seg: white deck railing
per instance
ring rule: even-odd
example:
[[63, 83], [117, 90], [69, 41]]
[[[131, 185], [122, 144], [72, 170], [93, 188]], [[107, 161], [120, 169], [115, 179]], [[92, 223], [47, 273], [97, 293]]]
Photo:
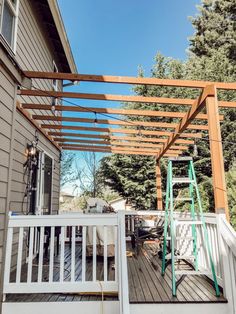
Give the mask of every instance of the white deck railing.
[[[216, 273], [219, 285], [223, 286], [223, 281], [222, 262], [220, 258], [219, 244], [219, 240], [217, 224], [217, 215], [212, 213], [205, 213], [204, 217], [208, 234], [209, 241], [211, 249], [213, 262], [215, 266]], [[202, 225], [196, 225], [197, 236], [198, 258], [198, 262], [199, 268], [205, 272], [211, 272], [211, 270], [209, 262], [209, 258], [206, 251], [204, 235]], [[186, 237], [186, 240], [181, 240], [180, 242], [176, 243], [177, 247], [181, 254], [180, 255], [193, 255], [193, 242], [187, 239], [192, 236], [192, 229], [191, 225], [182, 225], [177, 228], [177, 237]], [[164, 219], [164, 211], [141, 211], [137, 212], [133, 211], [131, 212], [127, 212], [126, 217], [126, 234], [128, 235], [132, 233], [134, 229], [135, 221], [138, 217], [145, 217], [152, 215], [157, 217], [160, 219]], [[174, 215], [176, 219], [181, 218], [190, 218], [190, 213], [186, 212], [175, 212]], [[211, 275], [208, 276], [212, 279]]]
[[221, 258], [222, 258], [224, 285], [224, 294], [227, 299], [230, 306], [230, 313], [236, 313], [236, 233], [232, 227], [227, 221], [224, 214], [219, 214], [217, 217], [218, 229], [220, 248]]
[[[118, 292], [121, 306], [123, 309], [120, 313], [128, 313], [124, 308], [128, 309], [128, 288], [124, 221], [124, 215], [121, 213], [117, 214], [88, 214], [41, 216], [10, 216], [9, 221], [5, 265], [3, 294], [16, 293], [64, 293], [68, 292], [72, 293], [81, 292]], [[65, 271], [65, 254], [66, 245], [65, 244], [66, 232], [69, 227], [71, 230], [71, 235], [69, 264], [69, 276]], [[103, 250], [103, 260], [102, 279], [97, 280], [97, 252], [98, 242], [103, 245], [98, 248]], [[86, 250], [88, 243], [88, 237], [90, 237], [89, 244], [92, 255], [92, 273], [89, 281], [87, 278], [86, 269], [87, 265], [86, 260]], [[114, 251], [114, 269], [115, 275], [111, 281], [108, 277], [108, 256], [111, 249]], [[55, 266], [55, 234], [60, 232], [60, 253], [56, 262], [56, 269]], [[47, 265], [44, 265], [45, 245], [45, 236], [49, 234]], [[78, 243], [76, 240], [76, 230], [79, 226], [82, 230], [82, 242]], [[80, 262], [80, 274], [75, 272]], [[47, 279], [44, 278], [45, 267], [47, 267]], [[22, 277], [22, 269], [27, 276]], [[55, 280], [55, 269], [57, 270], [57, 277]], [[13, 270], [15, 270], [15, 275], [12, 277]], [[78, 249], [81, 253], [78, 257]], [[99, 241], [97, 233], [99, 230]]]

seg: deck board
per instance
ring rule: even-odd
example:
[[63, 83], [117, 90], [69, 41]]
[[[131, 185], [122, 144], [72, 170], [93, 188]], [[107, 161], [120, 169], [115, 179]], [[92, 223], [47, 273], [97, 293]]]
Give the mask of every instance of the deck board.
[[[195, 303], [226, 302], [222, 295], [216, 298], [214, 289], [209, 280], [204, 276], [187, 276], [178, 287], [177, 292], [177, 297], [172, 297], [171, 284], [171, 269], [168, 265], [164, 278], [161, 274], [161, 261], [158, 257], [154, 255], [155, 249], [154, 244], [146, 243], [137, 256], [133, 253], [131, 257], [127, 257], [128, 265], [129, 297], [131, 303]], [[59, 301], [63, 302], [74, 301], [92, 301], [101, 300], [101, 295], [86, 295], [62, 293], [48, 294], [43, 293], [39, 294], [8, 294], [6, 297], [6, 302], [51, 302]], [[71, 250], [69, 245], [66, 245], [64, 258], [64, 277], [66, 281], [70, 281], [71, 257]], [[77, 244], [75, 255], [76, 259], [75, 268], [75, 280], [81, 280], [82, 274], [81, 268], [82, 266], [81, 246]], [[104, 276], [103, 261], [103, 257], [97, 257], [97, 270], [96, 279], [102, 281]], [[59, 281], [60, 272], [59, 265], [60, 256], [54, 256], [54, 262], [53, 281]], [[87, 258], [86, 263], [86, 280], [92, 280], [92, 268], [93, 262], [91, 258]], [[115, 271], [112, 266], [114, 262], [114, 258], [108, 258], [108, 280], [114, 280], [115, 276]], [[27, 265], [22, 266], [21, 282], [26, 282], [27, 278]], [[48, 281], [48, 266], [44, 264], [43, 271], [43, 282]], [[32, 275], [33, 281], [37, 281], [37, 262], [34, 261], [34, 265]], [[104, 296], [104, 300], [117, 300], [116, 296]], [[189, 265], [181, 261], [180, 267], [188, 269]], [[15, 270], [11, 275], [11, 281], [15, 281]]]

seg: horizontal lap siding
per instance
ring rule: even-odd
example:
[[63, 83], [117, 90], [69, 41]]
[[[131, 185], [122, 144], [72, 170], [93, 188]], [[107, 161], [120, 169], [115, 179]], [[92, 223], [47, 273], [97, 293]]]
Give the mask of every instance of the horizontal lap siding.
[[[25, 151], [27, 144], [31, 142], [34, 138], [35, 132], [35, 128], [27, 121], [21, 113], [17, 112], [16, 115], [15, 129], [16, 129], [14, 142], [13, 159], [12, 174], [11, 197], [11, 209], [17, 212], [21, 212], [23, 206], [25, 209], [25, 203], [23, 204], [24, 190], [25, 192], [24, 175], [23, 177], [24, 171], [23, 164], [25, 163], [26, 159]], [[59, 208], [59, 197], [58, 193], [59, 189], [59, 153], [57, 149], [43, 136], [39, 133], [39, 147], [43, 149], [47, 153], [54, 159], [55, 166], [53, 170], [53, 187], [52, 189], [53, 205], [52, 209], [55, 214]]]
[[0, 64], [0, 272], [2, 268], [2, 256], [4, 236], [4, 232], [6, 219], [7, 203], [8, 192], [10, 179], [9, 177], [10, 175], [9, 171], [10, 163], [11, 139], [12, 135], [13, 111], [14, 106], [15, 90], [15, 85], [11, 78], [6, 72]]
[[[5, 72], [0, 71], [0, 267], [2, 262], [2, 253], [4, 229], [4, 222], [7, 209], [7, 192], [10, 184], [10, 210], [17, 212], [22, 212], [22, 205], [25, 188], [23, 177], [24, 170], [23, 165], [26, 159], [25, 153], [26, 145], [34, 139], [35, 129], [33, 126], [20, 112], [16, 111], [14, 125], [14, 137], [12, 141], [12, 130], [13, 112], [16, 102], [14, 98], [16, 85], [11, 80]], [[34, 9], [33, 1], [29, 0], [20, 0], [19, 7], [19, 14], [17, 34], [16, 61], [23, 70], [48, 71], [53, 71], [53, 61], [54, 59], [60, 71], [60, 66], [57, 62], [47, 34], [43, 31], [42, 22]], [[51, 144], [49, 140], [39, 133], [39, 146], [54, 159], [55, 167], [53, 171], [52, 206], [52, 211], [55, 215], [59, 209], [60, 170], [59, 159], [59, 151]], [[51, 99], [47, 99], [38, 97], [18, 97], [19, 102], [51, 103]], [[52, 80], [33, 80], [33, 85], [41, 89], [52, 90]], [[52, 114], [48, 111], [43, 110], [34, 112], [38, 114]], [[15, 258], [17, 245], [14, 245], [13, 256]], [[12, 160], [12, 166], [11, 173], [9, 173], [10, 160]], [[2, 0], [0, 0], [0, 15], [1, 13], [1, 6]], [[12, 148], [12, 156], [9, 155]], [[18, 238], [14, 237], [14, 243]], [[59, 89], [62, 87], [60, 82]]]
[[[27, 0], [21, 0], [19, 7], [19, 15], [17, 35], [16, 59], [22, 69], [26, 70], [45, 71], [53, 71], [53, 61], [55, 57], [48, 38], [41, 24], [40, 17], [37, 17], [37, 12], [35, 11], [31, 1]], [[23, 165], [26, 159], [25, 152], [26, 145], [34, 139], [35, 129], [18, 111], [16, 117], [15, 134], [13, 156], [13, 167], [11, 191], [11, 205], [13, 210], [17, 212], [21, 212], [24, 193], [25, 189], [25, 185], [23, 182]], [[52, 209], [53, 213], [57, 213], [59, 206], [60, 172], [60, 166], [58, 162], [59, 158], [59, 152], [46, 138], [39, 134], [40, 139], [39, 144], [42, 149], [54, 158], [55, 168], [53, 171], [53, 178]], [[22, 102], [29, 102], [45, 104], [46, 103], [50, 104], [52, 100], [39, 97], [17, 97]], [[41, 89], [48, 90], [52, 90], [52, 80], [33, 80], [33, 85]], [[30, 112], [47, 115], [52, 113], [45, 110], [39, 111]]]
[[[53, 71], [53, 63], [54, 59], [53, 55], [49, 46], [49, 41], [46, 41], [46, 35], [43, 30], [40, 26], [34, 12], [31, 7], [28, 0], [22, 0], [20, 4], [19, 11], [18, 35], [17, 46], [17, 59], [22, 69], [38, 71]], [[48, 90], [52, 90], [52, 80], [33, 80], [33, 85], [40, 89]], [[45, 104], [45, 103], [50, 104], [52, 99], [48, 98], [49, 99], [38, 97], [21, 97], [19, 101], [25, 102], [29, 102]], [[51, 112], [45, 110], [35, 111], [31, 110], [32, 113], [40, 113], [46, 115], [51, 114]], [[53, 124], [59, 124], [59, 122], [48, 121]]]

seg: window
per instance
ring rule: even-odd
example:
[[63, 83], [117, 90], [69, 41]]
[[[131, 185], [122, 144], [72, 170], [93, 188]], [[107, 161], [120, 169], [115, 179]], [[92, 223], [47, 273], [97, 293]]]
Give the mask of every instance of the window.
[[19, 0], [4, 0], [3, 3], [2, 15], [1, 22], [1, 33], [7, 43], [12, 49], [15, 53], [16, 47], [16, 34], [18, 18], [18, 14]]

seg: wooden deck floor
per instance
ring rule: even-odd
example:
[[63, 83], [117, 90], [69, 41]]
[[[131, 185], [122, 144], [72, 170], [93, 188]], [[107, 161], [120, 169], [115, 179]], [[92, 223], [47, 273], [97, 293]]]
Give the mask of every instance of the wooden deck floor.
[[[171, 275], [170, 266], [168, 266], [164, 277], [162, 277], [160, 272], [161, 266], [161, 261], [157, 256], [153, 257], [154, 246], [151, 244], [145, 244], [139, 255], [132, 254], [132, 256], [127, 257], [128, 261], [129, 293], [130, 303], [180, 303], [227, 302], [222, 296], [216, 298], [214, 289], [205, 276], [187, 276], [178, 287], [177, 293], [177, 297], [172, 297], [171, 286]], [[35, 302], [70, 301], [85, 301], [100, 300], [102, 296], [71, 294], [60, 294], [10, 294], [6, 296], [6, 302]], [[65, 270], [64, 274], [67, 280], [70, 281], [70, 248], [68, 244], [65, 251]], [[81, 277], [81, 249], [78, 245], [76, 252], [76, 257], [78, 261], [76, 264], [76, 277], [79, 281]], [[98, 258], [97, 280], [103, 280], [103, 260]], [[92, 280], [92, 260], [88, 258], [87, 263], [86, 280]], [[114, 280], [115, 272], [112, 267], [113, 259], [108, 260], [108, 276], [109, 280]], [[59, 269], [57, 265], [59, 257], [55, 258], [54, 281], [59, 281]], [[43, 281], [48, 281], [48, 268], [46, 265], [43, 270]], [[22, 282], [26, 281], [26, 266], [22, 267]], [[36, 282], [37, 276], [37, 264], [34, 264], [33, 277]], [[118, 297], [110, 296], [104, 296], [104, 300], [116, 300]], [[14, 271], [10, 278], [14, 281], [15, 275]], [[185, 263], [180, 267], [189, 267]]]

